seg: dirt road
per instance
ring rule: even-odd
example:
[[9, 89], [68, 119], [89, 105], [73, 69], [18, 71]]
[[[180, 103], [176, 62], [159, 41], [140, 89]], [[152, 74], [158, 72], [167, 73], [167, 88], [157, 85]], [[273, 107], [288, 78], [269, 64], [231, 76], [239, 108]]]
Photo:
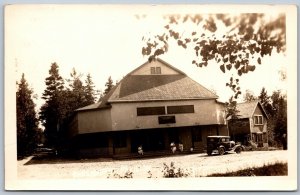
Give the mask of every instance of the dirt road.
[[281, 151], [266, 151], [244, 152], [240, 154], [228, 154], [221, 156], [208, 156], [205, 154], [200, 154], [180, 155], [149, 159], [122, 160], [122, 161], [107, 159], [98, 159], [97, 161], [85, 160], [80, 162], [76, 161], [64, 162], [62, 161], [57, 163], [49, 162], [49, 164], [35, 164], [25, 165], [30, 159], [26, 159], [18, 162], [18, 177], [21, 179], [25, 179], [29, 178], [34, 179], [49, 179], [80, 178], [114, 178], [126, 175], [131, 174], [133, 178], [163, 178], [163, 162], [168, 165], [172, 162], [174, 162], [175, 169], [182, 168], [184, 173], [188, 173], [190, 177], [199, 177], [206, 176], [213, 173], [223, 173], [231, 171], [235, 171], [246, 168], [262, 166], [265, 164], [271, 164], [277, 162], [288, 162], [287, 151]]

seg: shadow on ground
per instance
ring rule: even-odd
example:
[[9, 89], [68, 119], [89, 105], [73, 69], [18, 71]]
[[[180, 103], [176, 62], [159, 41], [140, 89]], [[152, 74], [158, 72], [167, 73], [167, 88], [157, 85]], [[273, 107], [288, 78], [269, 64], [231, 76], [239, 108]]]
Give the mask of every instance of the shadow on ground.
[[44, 164], [59, 164], [78, 163], [84, 163], [107, 161], [105, 162], [112, 161], [112, 159], [110, 158], [94, 158], [82, 159], [78, 159], [67, 157], [63, 157], [55, 155], [55, 154], [42, 153], [40, 154], [36, 154], [27, 162], [24, 165]]
[[[108, 157], [88, 157], [84, 158], [64, 157], [58, 156], [53, 153], [48, 153], [44, 152], [46, 153], [40, 153], [34, 154], [34, 156], [27, 162], [23, 165], [45, 164], [58, 164], [79, 163], [88, 163], [99, 162], [120, 161], [121, 161], [143, 160], [161, 158], [165, 158], [179, 156], [183, 156], [193, 154], [191, 153], [187, 154], [183, 153], [179, 153], [173, 154], [169, 153], [167, 154], [150, 154], [142, 156], [138, 155], [128, 155], [124, 156]], [[198, 157], [210, 157], [207, 155], [201, 155]], [[197, 153], [192, 153], [195, 154]], [[216, 155], [211, 155], [214, 156]]]

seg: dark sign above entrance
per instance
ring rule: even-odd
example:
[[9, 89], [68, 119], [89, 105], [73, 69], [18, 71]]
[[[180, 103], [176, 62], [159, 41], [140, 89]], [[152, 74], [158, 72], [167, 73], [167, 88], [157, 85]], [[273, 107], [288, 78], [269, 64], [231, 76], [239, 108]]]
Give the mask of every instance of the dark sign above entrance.
[[159, 116], [158, 119], [159, 124], [165, 124], [176, 123], [176, 121], [175, 116]]

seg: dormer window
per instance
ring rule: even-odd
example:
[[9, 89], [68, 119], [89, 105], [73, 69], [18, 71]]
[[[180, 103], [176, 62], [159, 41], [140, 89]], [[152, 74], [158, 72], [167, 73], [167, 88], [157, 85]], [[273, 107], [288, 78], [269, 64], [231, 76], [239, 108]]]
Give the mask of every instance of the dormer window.
[[151, 67], [151, 74], [161, 74], [161, 67]]

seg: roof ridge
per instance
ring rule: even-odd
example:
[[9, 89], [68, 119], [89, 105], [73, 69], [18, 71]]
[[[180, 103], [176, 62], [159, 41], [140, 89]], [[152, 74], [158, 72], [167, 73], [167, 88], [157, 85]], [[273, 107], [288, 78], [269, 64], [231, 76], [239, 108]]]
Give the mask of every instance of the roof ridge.
[[220, 97], [218, 95], [214, 93], [210, 90], [205, 87], [201, 84], [193, 79], [191, 77], [187, 76], [190, 80], [199, 85], [203, 88], [211, 93], [218, 99]]
[[164, 64], [175, 70], [180, 73], [186, 76], [187, 76], [187, 74], [175, 67], [171, 65], [165, 61], [160, 58], [155, 59], [158, 61], [159, 61]]
[[248, 101], [237, 103], [238, 104], [247, 104], [251, 103], [260, 102], [259, 100], [251, 100], [253, 101]]

